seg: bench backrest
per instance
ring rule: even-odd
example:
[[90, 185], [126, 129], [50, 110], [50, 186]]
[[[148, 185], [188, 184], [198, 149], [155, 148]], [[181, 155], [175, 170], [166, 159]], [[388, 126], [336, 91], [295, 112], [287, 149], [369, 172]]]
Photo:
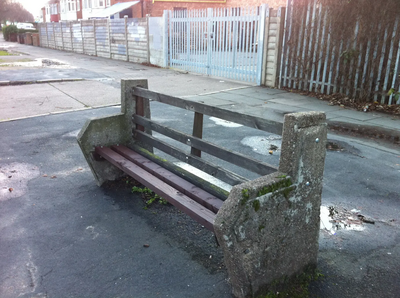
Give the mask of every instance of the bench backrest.
[[[133, 137], [141, 143], [141, 147], [135, 147], [135, 150], [140, 152], [150, 158], [175, 172], [180, 172], [183, 170], [171, 165], [166, 165], [166, 162], [159, 159], [151, 154], [153, 148], [156, 148], [213, 176], [231, 185], [236, 185], [249, 180], [239, 175], [228, 170], [215, 165], [201, 158], [201, 153], [204, 152], [232, 164], [263, 176], [277, 171], [277, 167], [254, 159], [237, 152], [232, 151], [202, 139], [203, 133], [203, 115], [207, 115], [229, 121], [260, 130], [278, 134], [282, 134], [282, 123], [216, 107], [201, 103], [159, 93], [140, 87], [132, 87], [131, 92], [132, 97], [136, 102], [136, 113], [132, 114], [132, 119], [136, 127], [133, 132]], [[190, 135], [161, 124], [151, 119], [150, 106], [150, 100], [155, 101], [186, 110], [194, 112], [193, 127], [193, 133]], [[191, 155], [182, 150], [152, 135], [153, 131], [185, 144], [191, 148]], [[220, 189], [215, 193], [216, 186], [206, 187], [215, 195], [223, 199], [229, 194]], [[184, 176], [195, 184], [199, 182], [199, 177], [185, 173]], [[200, 186], [204, 187], [206, 182], [202, 181]], [[147, 153], [143, 148], [148, 149]]]

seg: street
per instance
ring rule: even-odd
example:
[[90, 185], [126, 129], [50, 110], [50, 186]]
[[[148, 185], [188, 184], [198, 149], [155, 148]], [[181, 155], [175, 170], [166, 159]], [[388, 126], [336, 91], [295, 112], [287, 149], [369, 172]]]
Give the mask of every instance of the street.
[[[68, 62], [66, 68], [10, 66], [0, 68], [0, 81], [27, 81], [59, 78], [58, 82], [0, 87], [2, 106], [0, 114], [0, 250], [0, 297], [232, 297], [221, 253], [212, 234], [170, 206], [153, 206], [146, 211], [140, 195], [130, 193], [131, 182], [109, 183], [100, 189], [96, 184], [76, 141], [76, 136], [87, 119], [117, 113], [120, 94], [120, 78], [148, 78], [150, 89], [176, 96], [183, 96], [197, 100], [204, 94], [214, 93], [228, 96], [208, 100], [228, 109], [241, 109], [248, 113], [263, 113], [271, 106], [283, 106], [289, 97], [280, 90], [249, 86], [241, 83], [123, 62], [40, 48], [19, 45], [18, 51], [31, 59], [45, 58]], [[329, 132], [322, 199], [323, 210], [320, 236], [319, 269], [325, 278], [311, 284], [310, 297], [400, 297], [400, 155], [399, 144], [355, 135], [336, 134]], [[228, 148], [275, 165], [279, 163], [279, 137], [274, 135], [204, 117], [208, 133], [204, 138]], [[178, 116], [175, 109], [152, 102], [153, 119], [177, 128], [190, 129], [193, 116], [188, 111], [184, 117]], [[282, 118], [284, 113], [300, 111], [299, 106], [287, 106], [270, 114]], [[332, 118], [342, 110], [316, 102]], [[374, 118], [385, 117], [385, 121], [398, 129], [400, 120], [378, 114]], [[316, 100], [304, 97], [304, 109], [309, 110]], [[271, 96], [259, 99], [250, 96], [255, 91]], [[271, 156], [266, 148], [272, 143], [278, 148]], [[360, 114], [367, 122], [374, 114]], [[235, 93], [239, 89], [241, 96]]]

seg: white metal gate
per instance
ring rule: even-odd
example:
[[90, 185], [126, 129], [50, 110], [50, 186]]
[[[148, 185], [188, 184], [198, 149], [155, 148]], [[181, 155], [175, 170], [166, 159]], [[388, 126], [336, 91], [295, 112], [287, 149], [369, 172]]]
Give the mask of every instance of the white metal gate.
[[259, 7], [207, 9], [203, 10], [177, 10], [168, 12], [169, 24], [169, 67], [188, 71], [237, 80], [261, 84], [262, 58], [265, 28], [265, 20], [268, 10], [265, 4]]

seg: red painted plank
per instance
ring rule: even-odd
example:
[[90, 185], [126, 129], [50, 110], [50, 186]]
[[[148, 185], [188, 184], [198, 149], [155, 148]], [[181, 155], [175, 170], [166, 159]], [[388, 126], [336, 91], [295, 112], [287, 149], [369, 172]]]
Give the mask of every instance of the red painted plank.
[[117, 146], [111, 146], [111, 149], [115, 151], [157, 177], [191, 198], [215, 213], [217, 213], [223, 203], [223, 201], [186, 180], [169, 171], [161, 166], [151, 161], [145, 157], [139, 154], [123, 145]]
[[182, 211], [210, 230], [214, 231], [213, 225], [216, 215], [211, 211], [206, 208], [161, 180], [135, 164], [122, 156], [110, 148], [104, 147], [105, 148], [96, 147], [95, 152], [99, 154], [111, 163], [122, 170], [129, 175], [168, 201]]

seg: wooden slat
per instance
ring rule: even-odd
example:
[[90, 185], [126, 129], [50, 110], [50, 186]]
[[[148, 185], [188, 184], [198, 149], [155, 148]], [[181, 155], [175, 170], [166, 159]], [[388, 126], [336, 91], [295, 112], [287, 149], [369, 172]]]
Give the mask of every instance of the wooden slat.
[[152, 91], [138, 87], [133, 87], [133, 94], [139, 96], [170, 105], [195, 112], [219, 118], [261, 130], [280, 135], [282, 135], [283, 121], [283, 116], [282, 118], [282, 122], [273, 121], [258, 117], [248, 115], [233, 111], [227, 110], [197, 102], [186, 100]]
[[251, 158], [239, 153], [230, 151], [220, 147], [211, 143], [178, 131], [157, 123], [153, 121], [134, 114], [133, 121], [142, 126], [150, 128], [153, 130], [171, 138], [221, 159], [248, 170], [261, 175], [267, 175], [277, 171], [277, 167], [268, 164]]
[[131, 148], [136, 152], [140, 154], [149, 159], [155, 163], [163, 167], [172, 172], [178, 176], [192, 183], [202, 189], [222, 200], [226, 200], [229, 194], [229, 191], [227, 191], [192, 173], [175, 164], [168, 161], [157, 156], [145, 149], [140, 146], [132, 145]]
[[[136, 130], [135, 134], [135, 138], [139, 141], [150, 145], [164, 152], [205, 172], [212, 176], [225, 182], [231, 185], [236, 185], [245, 182], [249, 180], [239, 175], [221, 167], [215, 165], [203, 159], [197, 157], [193, 155], [187, 153], [171, 145], [146, 134]], [[135, 151], [139, 151], [135, 149]]]
[[[203, 114], [196, 112], [194, 116], [193, 129], [193, 136], [198, 138], [201, 139], [202, 139], [203, 133]], [[201, 152], [200, 150], [193, 147], [191, 149], [191, 154], [196, 156], [201, 157]]]
[[111, 149], [126, 158], [155, 176], [165, 182], [194, 200], [215, 213], [217, 213], [223, 203], [223, 201], [186, 180], [169, 171], [161, 166], [155, 163], [143, 156], [122, 145], [117, 146], [111, 146]]
[[216, 215], [211, 211], [206, 208], [175, 189], [174, 188], [130, 161], [117, 153], [108, 147], [100, 148], [102, 147], [95, 147], [95, 152], [99, 154], [111, 163], [142, 184], [149, 188], [154, 192], [159, 195], [191, 217], [211, 231], [214, 231], [213, 225]]

